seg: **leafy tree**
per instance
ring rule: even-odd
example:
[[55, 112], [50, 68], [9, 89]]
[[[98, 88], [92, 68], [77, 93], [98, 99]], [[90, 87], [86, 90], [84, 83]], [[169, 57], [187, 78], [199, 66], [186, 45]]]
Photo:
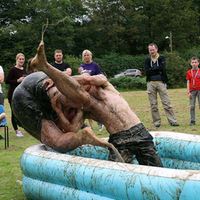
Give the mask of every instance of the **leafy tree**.
[[177, 52], [169, 53], [166, 52], [165, 54], [166, 58], [166, 64], [168, 79], [169, 79], [168, 83], [169, 87], [173, 88], [186, 87], [186, 72], [189, 68], [189, 63], [182, 58], [181, 58]]
[[[67, 57], [71, 60], [73, 67], [79, 63], [75, 56], [80, 57], [81, 52], [85, 49], [90, 49], [99, 62], [104, 67], [107, 74], [111, 76], [121, 70], [129, 68], [133, 66], [139, 69], [143, 64], [143, 54], [147, 52], [147, 47], [148, 43], [153, 42], [157, 43], [161, 51], [165, 50], [169, 50], [169, 41], [164, 38], [171, 32], [173, 35], [173, 49], [179, 51], [186, 59], [194, 53], [198, 54], [199, 50], [198, 45], [200, 41], [200, 0], [155, 0], [153, 1], [143, 0], [61, 0], [57, 1], [53, 0], [37, 0], [33, 1], [29, 0], [1, 0], [0, 9], [0, 41], [1, 45], [0, 52], [0, 63], [6, 72], [15, 62], [15, 55], [19, 52], [25, 53], [27, 59], [34, 55], [39, 42], [41, 38], [42, 27], [49, 19], [49, 25], [45, 33], [45, 39], [47, 56], [49, 61], [53, 61], [53, 53], [55, 49], [62, 49]], [[135, 56], [129, 56], [141, 54], [137, 60]]]
[[15, 55], [19, 52], [24, 52], [27, 58], [28, 58], [34, 55], [36, 50], [37, 45], [41, 38], [42, 28], [48, 18], [49, 24], [48, 28], [45, 33], [45, 40], [48, 45], [46, 47], [47, 57], [53, 57], [53, 51], [57, 48], [61, 49], [66, 50], [66, 53], [71, 53], [72, 46], [74, 45], [73, 40], [73, 29], [71, 16], [69, 15], [69, 11], [71, 7], [71, 2], [64, 0], [57, 1], [49, 0], [38, 0], [34, 1], [26, 0], [18, 0], [14, 1], [8, 1], [3, 7], [9, 7], [9, 13], [13, 13], [7, 18], [4, 13], [7, 12], [7, 9], [1, 9], [0, 12], [1, 18], [1, 22], [4, 26], [1, 30], [1, 35], [0, 40], [5, 42], [2, 42], [2, 47], [0, 51], [0, 57], [2, 64], [7, 68], [14, 64]]

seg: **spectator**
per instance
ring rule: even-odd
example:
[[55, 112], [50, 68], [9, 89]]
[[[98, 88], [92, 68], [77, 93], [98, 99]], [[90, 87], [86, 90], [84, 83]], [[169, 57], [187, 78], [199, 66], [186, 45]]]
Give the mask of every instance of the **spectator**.
[[[2, 87], [1, 83], [2, 84], [4, 81], [4, 72], [2, 66], [0, 66], [0, 105], [4, 105], [4, 97]], [[4, 112], [0, 114], [0, 120], [1, 122], [4, 117], [5, 119], [5, 113]], [[3, 139], [3, 136], [0, 135], [0, 139]]]
[[152, 43], [148, 45], [149, 56], [145, 61], [144, 68], [146, 75], [147, 87], [147, 91], [151, 108], [151, 112], [153, 120], [153, 123], [155, 127], [160, 127], [161, 123], [161, 120], [158, 108], [157, 96], [157, 92], [158, 93], [161, 99], [168, 121], [171, 126], [179, 126], [175, 117], [170, 101], [167, 91], [167, 87], [166, 86], [168, 79], [167, 79], [165, 58], [164, 57], [159, 55], [157, 45], [153, 43]]
[[16, 117], [14, 116], [11, 104], [12, 104], [12, 99], [13, 93], [16, 87], [22, 82], [26, 75], [25, 68], [24, 70], [25, 57], [23, 53], [18, 53], [16, 56], [16, 65], [10, 69], [10, 70], [6, 78], [6, 84], [9, 84], [8, 96], [8, 100], [10, 105], [11, 111], [11, 119], [12, 125], [16, 133], [16, 136], [19, 137], [23, 137], [23, 133], [19, 130], [18, 129], [18, 123]]
[[199, 105], [200, 107], [200, 76], [199, 63], [199, 59], [196, 57], [192, 57], [190, 63], [192, 67], [192, 69], [188, 70], [186, 75], [187, 85], [187, 91], [189, 99], [190, 105], [190, 126], [191, 126], [195, 125], [196, 121], [195, 120], [195, 108], [196, 98], [198, 99]]
[[66, 71], [68, 67], [69, 68], [70, 67], [68, 63], [64, 63], [63, 60], [63, 55], [62, 50], [58, 49], [56, 51], [55, 49], [54, 55], [54, 59], [55, 59], [53, 64], [52, 65], [56, 68], [61, 71]]
[[91, 51], [90, 51], [86, 49], [86, 51], [85, 49], [82, 53], [82, 59], [83, 63], [80, 66], [78, 70], [78, 71], [80, 74], [85, 73], [87, 73], [91, 75], [91, 76], [101, 74], [103, 74], [101, 69], [99, 65], [97, 63], [93, 62], [92, 58], [92, 54]]
[[4, 81], [4, 72], [2, 66], [0, 66], [0, 105], [4, 105], [4, 97], [2, 87], [1, 83], [2, 84]]
[[[78, 71], [80, 74], [87, 73], [92, 76], [94, 75], [103, 74], [101, 69], [99, 65], [92, 60], [92, 52], [86, 49], [82, 53], [82, 59], [83, 63], [80, 66], [78, 70]], [[99, 127], [99, 131], [102, 131], [104, 129], [104, 125], [99, 122], [97, 122], [97, 123]], [[89, 122], [91, 126], [92, 122], [92, 121], [90, 120]]]

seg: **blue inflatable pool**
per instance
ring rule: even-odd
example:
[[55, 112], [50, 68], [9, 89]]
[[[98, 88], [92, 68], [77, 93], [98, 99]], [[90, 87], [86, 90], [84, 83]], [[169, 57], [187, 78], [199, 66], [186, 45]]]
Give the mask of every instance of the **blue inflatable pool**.
[[200, 182], [200, 136], [173, 132], [150, 132], [153, 136], [159, 154], [165, 167], [163, 168], [138, 165], [134, 160], [134, 164], [115, 163], [108, 160], [108, 150], [104, 148], [89, 146], [83, 146], [66, 154], [61, 154], [48, 149], [43, 145], [37, 145], [27, 148], [21, 158], [21, 167], [23, 174], [23, 190], [27, 199], [32, 200], [114, 200], [138, 200], [142, 199], [169, 200], [199, 200]]

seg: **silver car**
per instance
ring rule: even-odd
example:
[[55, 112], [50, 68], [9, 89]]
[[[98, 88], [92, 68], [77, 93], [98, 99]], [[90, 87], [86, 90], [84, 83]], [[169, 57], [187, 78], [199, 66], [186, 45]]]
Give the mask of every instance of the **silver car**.
[[114, 77], [117, 78], [125, 76], [138, 77], [142, 75], [140, 70], [136, 69], [128, 69], [120, 73], [115, 75]]

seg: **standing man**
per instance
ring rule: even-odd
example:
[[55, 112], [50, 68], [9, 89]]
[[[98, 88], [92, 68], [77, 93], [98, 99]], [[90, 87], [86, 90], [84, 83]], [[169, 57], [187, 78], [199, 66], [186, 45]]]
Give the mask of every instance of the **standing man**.
[[55, 49], [54, 55], [54, 59], [55, 59], [53, 64], [52, 65], [56, 68], [61, 71], [65, 71], [69, 68], [70, 68], [69, 64], [68, 63], [64, 63], [63, 60], [63, 55], [62, 50], [58, 49], [56, 51]]
[[158, 108], [157, 93], [159, 93], [164, 110], [169, 123], [172, 126], [179, 126], [175, 117], [170, 101], [167, 91], [167, 89], [166, 84], [168, 80], [166, 72], [166, 66], [165, 57], [159, 55], [157, 45], [153, 43], [152, 43], [148, 45], [149, 56], [145, 61], [144, 68], [146, 75], [147, 87], [147, 91], [151, 108], [151, 112], [154, 126], [159, 128], [161, 124], [161, 120]]

